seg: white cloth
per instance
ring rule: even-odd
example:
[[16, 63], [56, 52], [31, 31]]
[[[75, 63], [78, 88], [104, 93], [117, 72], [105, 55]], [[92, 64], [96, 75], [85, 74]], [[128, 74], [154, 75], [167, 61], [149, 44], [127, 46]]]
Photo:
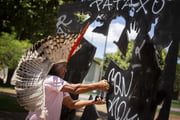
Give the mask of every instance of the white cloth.
[[[60, 119], [62, 104], [64, 96], [69, 96], [69, 93], [64, 92], [60, 92], [60, 91], [66, 83], [67, 82], [62, 79], [56, 76], [49, 76], [51, 75], [47, 76], [46, 80], [45, 81], [45, 104], [46, 102], [45, 106], [46, 108], [45, 112], [46, 116], [46, 120], [60, 120]], [[43, 120], [40, 118], [41, 112], [42, 111], [37, 111], [33, 112], [31, 110], [26, 118], [28, 120]]]

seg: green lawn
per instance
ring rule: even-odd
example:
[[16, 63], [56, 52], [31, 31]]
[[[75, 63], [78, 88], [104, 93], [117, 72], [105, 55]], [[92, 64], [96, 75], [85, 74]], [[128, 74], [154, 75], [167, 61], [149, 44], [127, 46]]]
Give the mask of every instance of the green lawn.
[[24, 112], [26, 111], [22, 108], [24, 107], [19, 106], [18, 102], [17, 102], [16, 98], [7, 96], [5, 95], [1, 95], [0, 98], [0, 111], [4, 111], [15, 112]]
[[[174, 100], [173, 99], [171, 106], [171, 107], [175, 108], [179, 108], [180, 110], [180, 101]], [[180, 112], [177, 112], [171, 111], [171, 114], [180, 115]]]
[[[4, 111], [17, 112], [25, 112], [24, 108], [19, 105], [16, 99], [17, 98], [7, 96], [5, 95], [1, 95], [0, 98], [0, 111]], [[176, 108], [180, 108], [180, 101], [174, 100], [173, 99], [171, 106], [172, 107]], [[171, 112], [171, 114], [180, 115], [180, 112]], [[158, 109], [157, 112], [159, 111]]]
[[[180, 110], [180, 101], [176, 100], [172, 100], [171, 107], [174, 108], [179, 108]], [[179, 115], [180, 115], [180, 112], [172, 111], [170, 111], [170, 114]], [[159, 109], [156, 111], [159, 112]], [[160, 106], [161, 106], [161, 105], [160, 104]]]
[[180, 101], [176, 100], [173, 100], [171, 106], [171, 107], [180, 108]]

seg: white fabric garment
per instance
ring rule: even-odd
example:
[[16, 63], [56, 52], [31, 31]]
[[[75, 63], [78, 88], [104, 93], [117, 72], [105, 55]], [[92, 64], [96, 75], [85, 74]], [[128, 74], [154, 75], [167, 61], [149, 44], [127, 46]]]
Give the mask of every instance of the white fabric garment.
[[[45, 81], [45, 100], [46, 106], [45, 104], [46, 109], [45, 112], [46, 116], [46, 120], [58, 120], [60, 119], [62, 104], [64, 96], [69, 96], [69, 93], [64, 92], [60, 92], [60, 91], [66, 83], [67, 82], [62, 79], [56, 76], [49, 75], [49, 77], [48, 75]], [[26, 119], [29, 120], [43, 120], [40, 118], [41, 112], [42, 111], [37, 111], [33, 112], [30, 111]]]

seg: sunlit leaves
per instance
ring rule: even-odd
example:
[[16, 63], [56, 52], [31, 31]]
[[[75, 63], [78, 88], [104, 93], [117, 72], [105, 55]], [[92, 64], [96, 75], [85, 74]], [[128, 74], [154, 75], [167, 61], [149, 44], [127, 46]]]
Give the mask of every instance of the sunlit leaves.
[[30, 44], [28, 40], [25, 40], [21, 41], [14, 39], [16, 38], [16, 34], [14, 33], [11, 34], [7, 33], [3, 33], [5, 32], [1, 33], [0, 40], [0, 69], [3, 69], [4, 67], [15, 68], [20, 58], [25, 51], [33, 45], [31, 44]]

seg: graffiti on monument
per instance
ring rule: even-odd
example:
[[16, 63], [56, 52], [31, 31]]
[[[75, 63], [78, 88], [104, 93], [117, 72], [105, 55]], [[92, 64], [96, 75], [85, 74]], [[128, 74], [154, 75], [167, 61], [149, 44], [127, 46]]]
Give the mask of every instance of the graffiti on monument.
[[117, 120], [132, 119], [132, 120], [136, 119], [138, 120], [139, 118], [137, 113], [132, 113], [132, 109], [129, 104], [128, 102], [132, 92], [132, 88], [135, 86], [131, 83], [133, 83], [133, 76], [134, 72], [132, 71], [125, 75], [124, 73], [126, 73], [113, 62], [112, 61], [109, 65], [110, 67], [108, 72], [107, 79], [108, 81], [113, 82], [113, 92], [110, 94], [108, 94], [108, 99], [107, 104], [108, 108], [109, 116], [108, 115], [109, 120], [113, 119]]
[[[141, 120], [145, 119], [150, 120], [154, 118], [155, 111], [157, 103], [156, 102], [158, 99], [154, 93], [153, 95], [153, 91], [157, 91], [158, 85], [158, 81], [160, 74], [160, 69], [157, 62], [155, 54], [155, 49], [154, 49], [152, 44], [148, 42], [145, 42], [141, 45], [141, 48], [137, 55], [137, 48], [139, 48], [139, 46], [135, 46], [134, 50], [133, 51], [133, 56], [131, 64], [127, 70], [120, 68], [117, 64], [112, 61], [109, 65], [109, 66], [106, 71], [105, 78], [106, 79], [111, 83], [113, 83], [110, 91], [107, 95], [107, 99], [108, 117], [109, 120], [126, 120], [124, 119], [133, 120]], [[146, 38], [147, 40], [148, 41], [148, 38]]]
[[[125, 26], [118, 41], [113, 41], [124, 55], [126, 55], [129, 41], [127, 34], [129, 32], [133, 29], [138, 33], [134, 43], [131, 64], [128, 70], [123, 70], [113, 62], [110, 63], [106, 73], [105, 78], [114, 83], [113, 92], [107, 94], [107, 103], [109, 120], [114, 119], [120, 120], [127, 119], [142, 120], [144, 119], [149, 120], [153, 120], [155, 111], [158, 104], [163, 101], [164, 103], [156, 120], [168, 120], [171, 100], [171, 95], [173, 87], [173, 82], [175, 78], [169, 76], [175, 76], [176, 66], [179, 46], [180, 20], [180, 15], [176, 12], [180, 10], [180, 1], [176, 0], [83, 0], [83, 2], [80, 1], [61, 5], [59, 10], [56, 27], [57, 27], [57, 34], [72, 32], [79, 33], [87, 24], [91, 25], [95, 20], [103, 24], [94, 28], [93, 32], [99, 33], [107, 36], [110, 23], [119, 16], [123, 17], [125, 21]], [[160, 69], [157, 58], [157, 51], [159, 52], [168, 46], [169, 46], [164, 68]], [[80, 21], [77, 13], [89, 16], [85, 21]], [[149, 33], [152, 28], [152, 24], [154, 24], [154, 33], [152, 37], [149, 36]]]

